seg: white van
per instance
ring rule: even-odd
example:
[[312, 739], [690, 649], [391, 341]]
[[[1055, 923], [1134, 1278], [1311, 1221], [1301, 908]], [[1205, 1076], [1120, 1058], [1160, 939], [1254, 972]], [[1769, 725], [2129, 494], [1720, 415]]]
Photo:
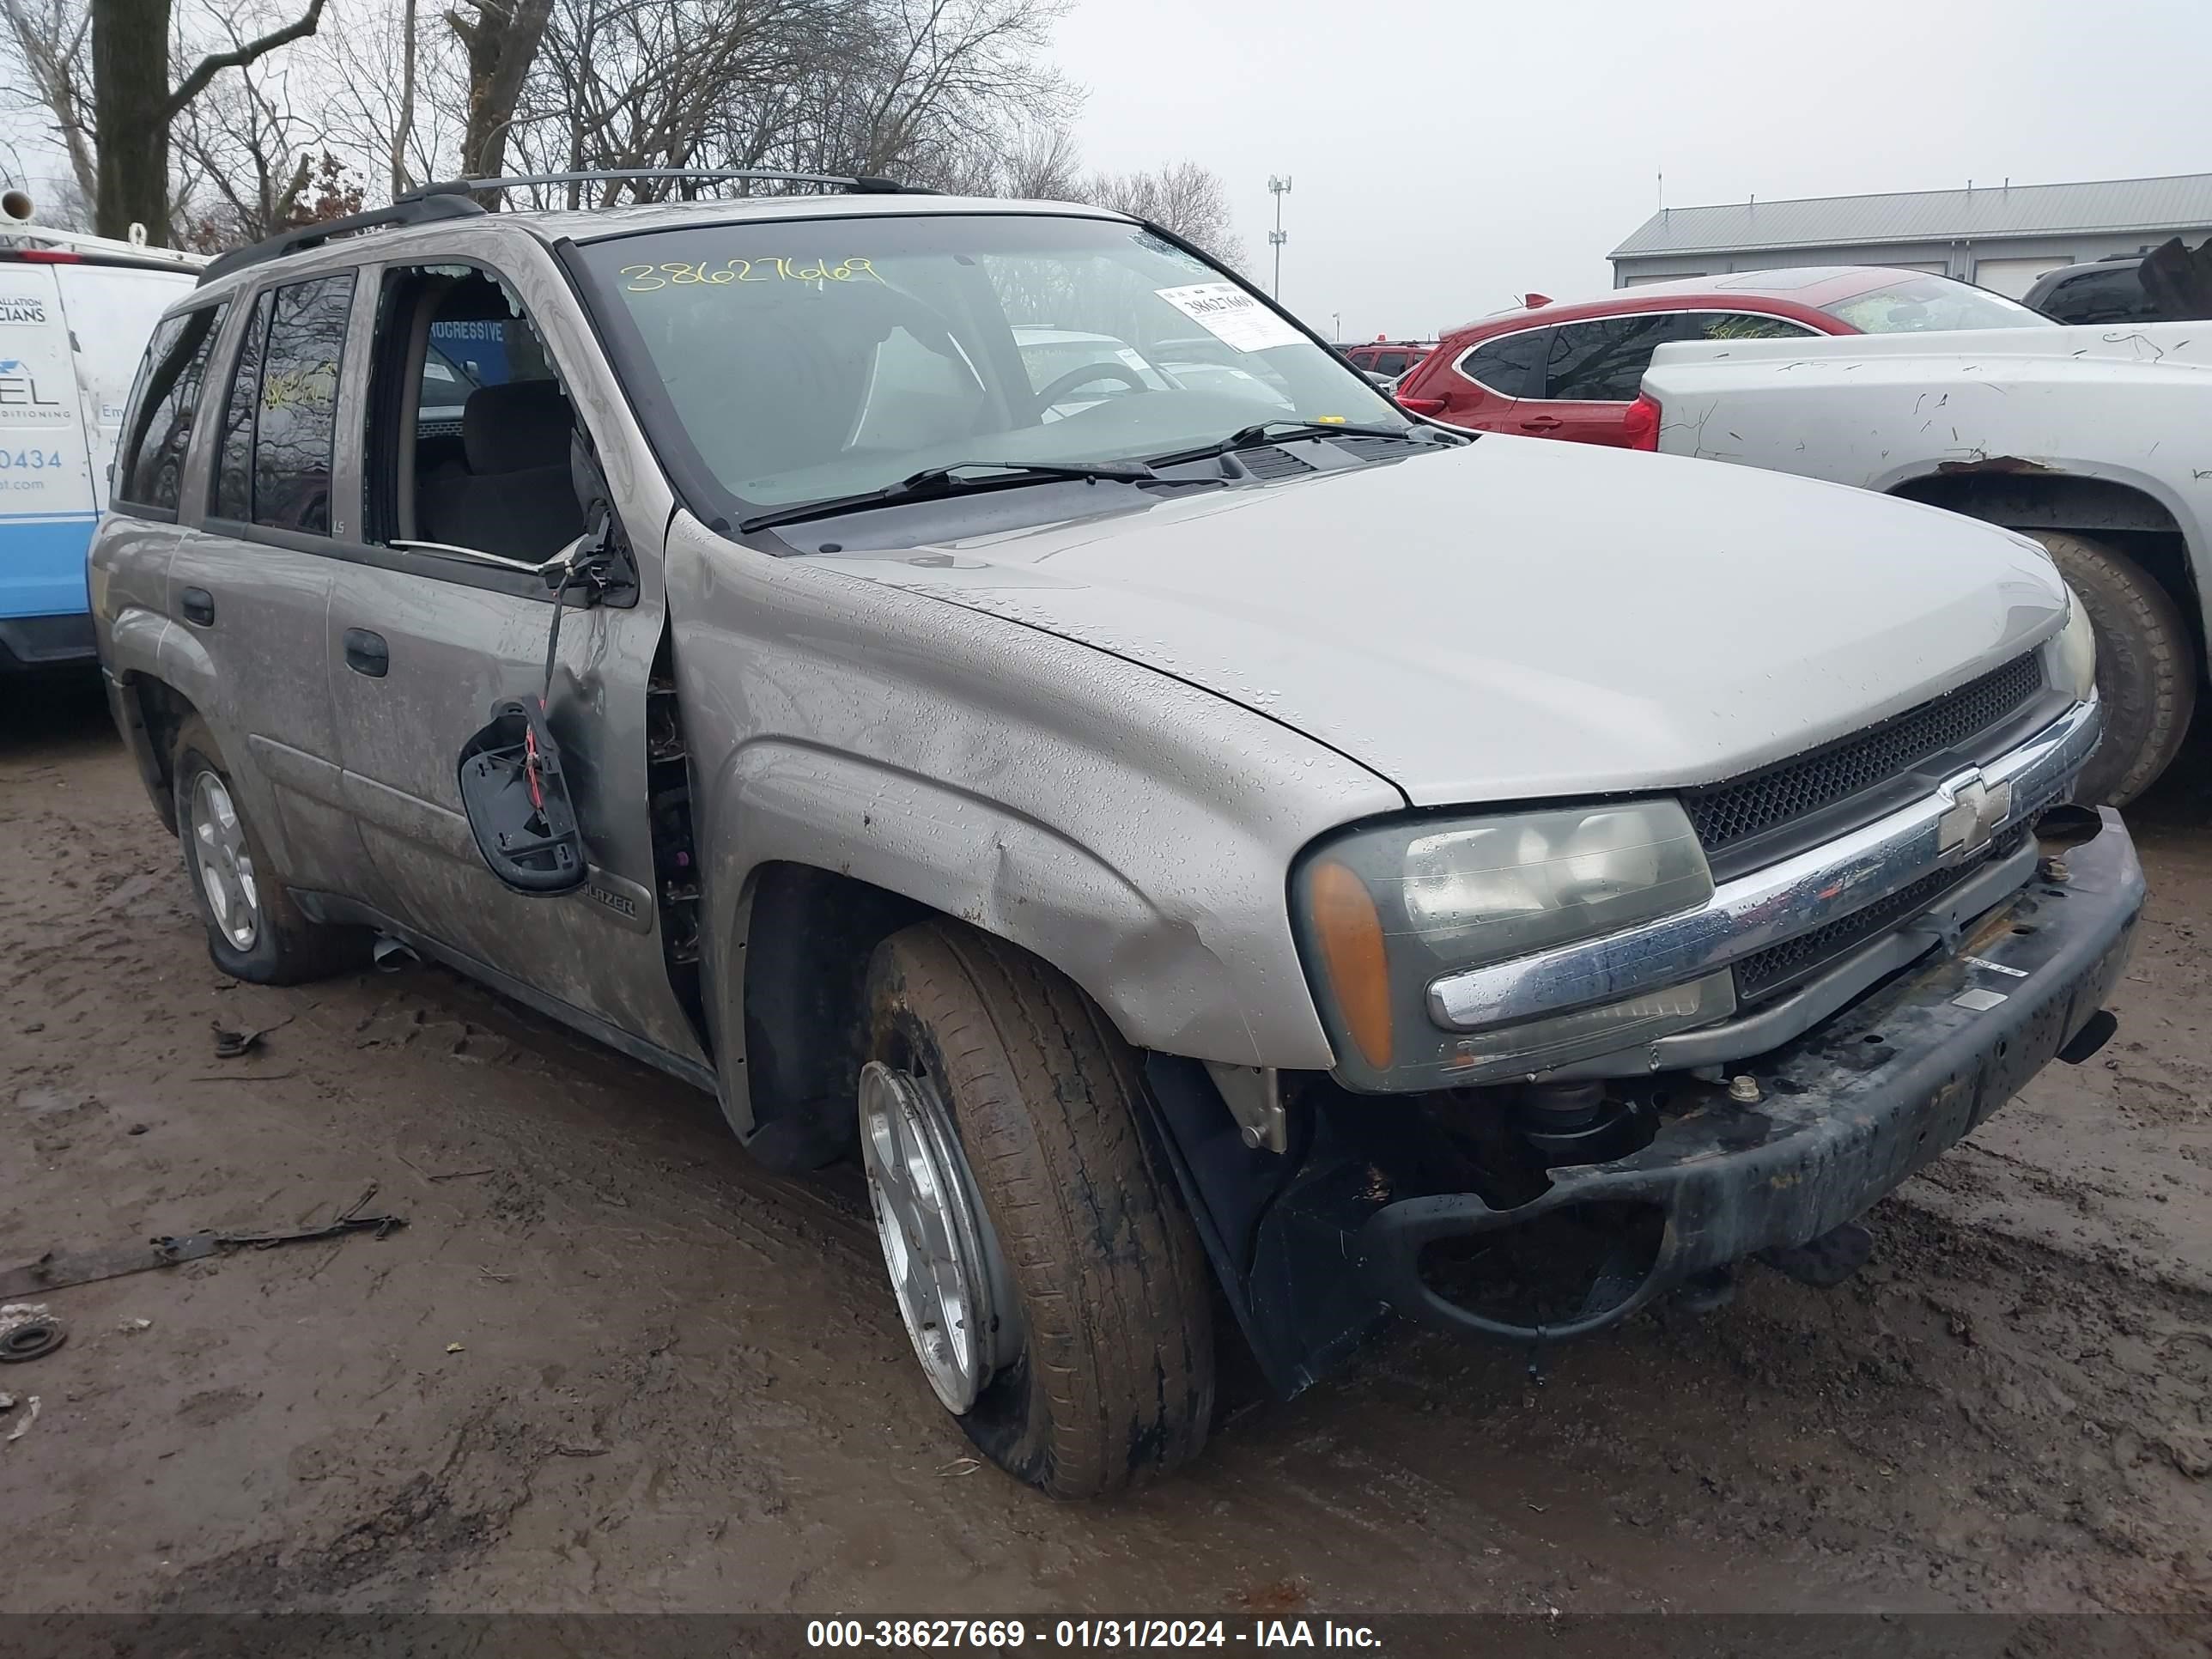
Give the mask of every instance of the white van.
[[85, 554], [96, 519], [107, 500], [108, 471], [131, 380], [161, 312], [195, 283], [204, 260], [198, 256], [31, 225], [27, 198], [9, 191], [0, 222], [0, 675], [91, 663], [96, 655], [87, 592]]

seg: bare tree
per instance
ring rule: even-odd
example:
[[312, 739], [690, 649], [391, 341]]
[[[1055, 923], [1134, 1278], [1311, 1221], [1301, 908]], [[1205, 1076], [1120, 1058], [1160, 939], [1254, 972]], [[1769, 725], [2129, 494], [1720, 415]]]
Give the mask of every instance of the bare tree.
[[20, 93], [11, 87], [5, 94], [19, 109], [42, 106], [64, 147], [77, 195], [88, 204], [97, 196], [98, 174], [94, 135], [90, 122], [91, 85], [88, 52], [91, 11], [82, 0], [0, 0], [0, 27], [4, 27], [7, 43], [22, 66], [28, 86]]
[[320, 119], [332, 149], [355, 157], [364, 176], [377, 178], [394, 198], [424, 182], [458, 174], [469, 102], [467, 72], [459, 39], [441, 20], [424, 20], [416, 0], [332, 0], [346, 9], [315, 41], [312, 80], [320, 89]]
[[1072, 133], [1064, 122], [1027, 122], [1004, 132], [988, 134], [964, 147], [948, 153], [925, 176], [906, 175], [911, 180], [955, 194], [1038, 199], [1074, 199], [1081, 188], [1081, 159]]
[[[172, 140], [180, 161], [213, 191], [222, 211], [187, 214], [186, 240], [201, 246], [258, 240], [293, 222], [313, 164], [310, 150], [322, 139], [321, 127], [297, 108], [290, 94], [290, 69], [280, 59], [273, 69], [249, 63], [216, 85], [179, 114]], [[226, 15], [217, 27], [235, 46], [252, 23]]]
[[501, 174], [519, 103], [537, 61], [555, 0], [465, 0], [465, 13], [459, 6], [444, 15], [466, 53], [469, 96], [459, 164], [465, 177], [489, 177]]
[[1093, 173], [1080, 188], [1081, 199], [1152, 221], [1202, 247], [1227, 264], [1241, 264], [1243, 248], [1236, 231], [1224, 183], [1215, 172], [1188, 159], [1152, 171]]
[[[747, 106], [802, 76], [850, 26], [851, 9], [837, 0], [556, 0], [538, 72], [516, 118], [516, 144], [533, 171], [753, 166], [759, 161], [758, 125]], [[627, 193], [644, 200], [669, 193], [668, 181], [632, 180]], [[593, 194], [601, 205], [614, 200], [620, 187], [610, 184]], [[584, 198], [580, 185], [566, 191], [572, 205]]]
[[294, 21], [204, 56], [173, 87], [169, 58], [173, 0], [90, 0], [94, 122], [98, 136], [94, 226], [102, 235], [122, 236], [134, 222], [144, 225], [149, 240], [162, 245], [169, 240], [171, 126], [225, 70], [246, 68], [284, 45], [315, 33], [326, 0], [308, 0], [305, 13]]

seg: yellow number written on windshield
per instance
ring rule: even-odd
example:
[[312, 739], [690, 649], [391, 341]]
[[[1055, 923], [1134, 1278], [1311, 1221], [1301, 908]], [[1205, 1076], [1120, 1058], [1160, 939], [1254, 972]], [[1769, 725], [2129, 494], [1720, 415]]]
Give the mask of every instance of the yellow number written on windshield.
[[732, 258], [718, 266], [676, 263], [621, 267], [626, 292], [643, 293], [684, 286], [789, 282], [820, 283], [869, 281], [884, 283], [867, 258], [855, 257], [834, 264], [817, 258], [812, 263], [778, 257], [751, 259]]

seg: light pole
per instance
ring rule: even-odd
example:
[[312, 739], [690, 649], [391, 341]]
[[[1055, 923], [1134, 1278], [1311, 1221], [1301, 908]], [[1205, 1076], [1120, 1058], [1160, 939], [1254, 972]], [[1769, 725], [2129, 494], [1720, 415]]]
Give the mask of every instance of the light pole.
[[1292, 182], [1289, 176], [1276, 177], [1271, 174], [1267, 187], [1275, 198], [1275, 228], [1269, 233], [1268, 240], [1273, 251], [1273, 296], [1279, 301], [1281, 251], [1288, 238], [1281, 225], [1282, 198], [1291, 191]]
[[1332, 312], [1332, 342], [1342, 339], [1342, 333], [1340, 312]]

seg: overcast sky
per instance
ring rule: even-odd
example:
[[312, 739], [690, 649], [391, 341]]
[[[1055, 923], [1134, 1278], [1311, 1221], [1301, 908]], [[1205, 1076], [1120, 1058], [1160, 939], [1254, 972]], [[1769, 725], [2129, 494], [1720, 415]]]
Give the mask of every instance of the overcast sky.
[[1339, 311], [1344, 337], [1420, 336], [1509, 304], [1531, 288], [1565, 300], [1612, 286], [1606, 254], [1656, 208], [1662, 169], [1669, 206], [1838, 194], [2212, 171], [2212, 0], [1882, 0], [1882, 3], [1685, 5], [1642, 0], [1271, 0], [1227, 6], [1188, 0], [1081, 0], [1057, 35], [1061, 65], [1090, 94], [1076, 126], [1089, 164], [1121, 170], [1190, 157], [1221, 173], [1232, 192], [1249, 272], [1267, 280], [1271, 173], [1293, 179], [1284, 208], [1283, 301], [1325, 332]]

